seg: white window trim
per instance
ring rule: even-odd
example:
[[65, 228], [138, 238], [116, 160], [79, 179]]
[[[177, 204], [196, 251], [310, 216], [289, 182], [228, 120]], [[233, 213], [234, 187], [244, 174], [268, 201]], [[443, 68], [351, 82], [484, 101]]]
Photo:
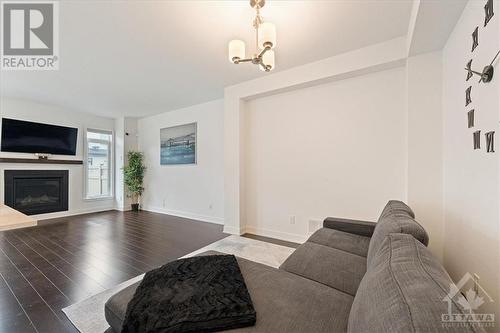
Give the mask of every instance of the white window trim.
[[[115, 151], [114, 146], [115, 138], [113, 130], [100, 129], [92, 128], [84, 128], [84, 153], [83, 151], [84, 158], [84, 167], [83, 178], [84, 176], [83, 184], [84, 182], [83, 191], [83, 201], [94, 201], [109, 200], [114, 199], [114, 182], [115, 178], [114, 165], [114, 157]], [[111, 134], [111, 142], [109, 143], [111, 152], [110, 156], [109, 167], [110, 190], [110, 194], [106, 196], [87, 196], [88, 180], [88, 137], [87, 135], [89, 131], [96, 133]], [[99, 139], [92, 139], [93, 142], [99, 142]], [[100, 140], [103, 142], [108, 143], [106, 140]]]

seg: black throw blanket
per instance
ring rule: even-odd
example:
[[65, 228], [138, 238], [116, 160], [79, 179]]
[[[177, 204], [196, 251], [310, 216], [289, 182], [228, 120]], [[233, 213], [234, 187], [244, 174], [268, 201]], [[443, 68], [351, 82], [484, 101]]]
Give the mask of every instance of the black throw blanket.
[[121, 333], [145, 333], [153, 332], [157, 333], [212, 332], [238, 328], [254, 325], [256, 320], [256, 314], [236, 259], [233, 255], [212, 255], [182, 259], [171, 262], [157, 269], [147, 272], [128, 305]]

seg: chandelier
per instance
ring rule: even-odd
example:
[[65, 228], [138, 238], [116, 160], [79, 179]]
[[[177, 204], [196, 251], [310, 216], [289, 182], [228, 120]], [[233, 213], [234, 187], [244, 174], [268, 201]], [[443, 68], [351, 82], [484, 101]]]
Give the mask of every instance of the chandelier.
[[275, 66], [275, 55], [273, 49], [276, 44], [276, 33], [275, 26], [271, 23], [263, 22], [262, 17], [260, 15], [260, 10], [265, 4], [265, 0], [250, 0], [250, 6], [256, 10], [256, 15], [253, 24], [256, 35], [256, 50], [254, 54], [251, 58], [245, 58], [245, 43], [240, 40], [234, 40], [230, 41], [228, 46], [229, 52], [229, 59], [231, 63], [238, 64], [246, 62], [250, 62], [253, 64], [258, 65], [261, 70], [268, 72], [272, 70]]

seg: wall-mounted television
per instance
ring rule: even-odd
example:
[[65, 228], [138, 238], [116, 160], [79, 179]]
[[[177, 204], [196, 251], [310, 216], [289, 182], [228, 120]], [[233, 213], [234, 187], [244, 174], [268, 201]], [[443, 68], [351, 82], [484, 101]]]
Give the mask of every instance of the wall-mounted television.
[[1, 152], [37, 153], [63, 155], [76, 155], [78, 129], [74, 128], [12, 119], [2, 118], [1, 147]]

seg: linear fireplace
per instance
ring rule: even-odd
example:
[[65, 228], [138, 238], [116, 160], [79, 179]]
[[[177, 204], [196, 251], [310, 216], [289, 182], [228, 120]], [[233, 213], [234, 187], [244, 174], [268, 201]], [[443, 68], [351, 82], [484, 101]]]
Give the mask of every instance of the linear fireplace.
[[5, 205], [9, 206], [25, 214], [30, 215], [55, 212], [68, 210], [68, 180], [69, 170], [5, 170], [5, 178], [4, 197]]

